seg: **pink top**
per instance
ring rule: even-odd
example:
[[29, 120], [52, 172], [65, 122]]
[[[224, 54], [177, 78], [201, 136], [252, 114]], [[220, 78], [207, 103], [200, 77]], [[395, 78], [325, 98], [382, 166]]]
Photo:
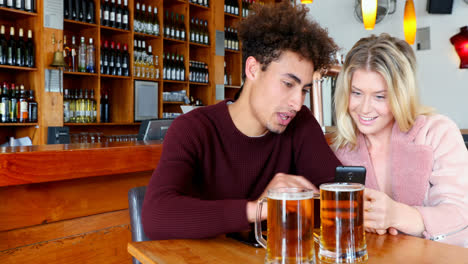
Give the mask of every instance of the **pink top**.
[[[398, 202], [413, 206], [421, 213], [425, 226], [424, 236], [428, 239], [461, 246], [468, 247], [468, 152], [459, 129], [454, 122], [442, 115], [433, 115], [427, 116], [421, 115], [416, 120], [412, 128], [406, 133], [401, 131], [396, 123], [393, 127], [391, 139], [391, 175], [392, 191], [391, 198]], [[378, 186], [377, 181], [365, 140], [363, 135], [358, 135], [358, 147], [351, 152], [347, 147], [334, 152], [344, 165], [358, 165], [365, 166], [367, 170], [366, 187], [382, 191]]]

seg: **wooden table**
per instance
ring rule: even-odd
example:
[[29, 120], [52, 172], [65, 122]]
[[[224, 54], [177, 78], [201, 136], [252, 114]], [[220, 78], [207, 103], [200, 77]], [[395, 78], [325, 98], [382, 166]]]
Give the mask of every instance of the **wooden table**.
[[[128, 252], [144, 264], [168, 264], [175, 263], [180, 264], [184, 263], [197, 264], [226, 264], [231, 263], [236, 264], [253, 263], [264, 264], [265, 250], [262, 248], [255, 248], [223, 236], [209, 239], [187, 240], [171, 240], [136, 242], [130, 242], [128, 245]], [[366, 233], [369, 259], [367, 263], [392, 264], [416, 263], [435, 264], [447, 263], [452, 264], [459, 263], [468, 264], [468, 249], [414, 237], [402, 235], [393, 236], [391, 235], [380, 235]]]

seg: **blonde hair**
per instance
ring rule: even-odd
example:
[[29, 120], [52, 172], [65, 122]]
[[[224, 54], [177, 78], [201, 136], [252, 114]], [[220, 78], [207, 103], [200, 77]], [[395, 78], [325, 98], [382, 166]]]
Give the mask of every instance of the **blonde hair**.
[[391, 36], [388, 34], [384, 33], [378, 36], [373, 35], [359, 40], [348, 53], [342, 70], [337, 78], [336, 89], [334, 97], [336, 117], [336, 130], [332, 139], [332, 145], [335, 150], [348, 145], [353, 150], [357, 143], [357, 136], [359, 132], [348, 111], [351, 83], [353, 75], [356, 70], [362, 69], [379, 73], [384, 79], [388, 88], [387, 94], [391, 111], [401, 131], [407, 132], [413, 125], [418, 115], [427, 115], [433, 112], [431, 108], [421, 105], [419, 102], [416, 77], [416, 57], [411, 47], [403, 40]]

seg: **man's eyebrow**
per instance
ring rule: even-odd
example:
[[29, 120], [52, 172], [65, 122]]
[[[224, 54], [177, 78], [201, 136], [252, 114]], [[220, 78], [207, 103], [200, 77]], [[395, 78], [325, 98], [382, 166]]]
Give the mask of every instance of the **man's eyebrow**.
[[301, 84], [301, 80], [295, 75], [291, 73], [287, 73], [282, 75], [285, 75], [293, 79], [299, 84]]

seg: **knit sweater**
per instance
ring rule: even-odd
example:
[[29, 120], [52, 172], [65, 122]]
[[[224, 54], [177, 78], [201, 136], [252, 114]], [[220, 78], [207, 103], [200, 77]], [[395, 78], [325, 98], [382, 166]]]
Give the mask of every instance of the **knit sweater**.
[[[407, 132], [402, 132], [396, 122], [393, 127], [390, 145], [390, 170], [392, 189], [391, 198], [398, 202], [412, 206], [419, 211], [424, 221], [425, 229], [423, 234], [425, 238], [461, 246], [468, 247], [468, 153], [459, 130], [453, 121], [442, 115], [420, 115], [416, 120], [412, 128]], [[367, 167], [366, 187], [382, 191], [378, 183], [368, 149], [363, 135], [359, 135], [356, 150], [342, 148], [335, 153], [344, 165], [360, 165]]]
[[232, 120], [227, 107], [227, 100], [217, 104], [196, 109], [174, 120], [165, 136], [162, 155], [147, 187], [142, 213], [142, 221], [146, 236], [151, 239], [199, 238], [215, 236], [220, 234], [248, 229], [249, 225], [246, 214], [246, 202], [258, 199], [277, 172], [304, 176], [316, 186], [333, 180], [335, 167], [341, 164], [329, 147], [319, 125], [309, 110], [305, 106], [299, 111], [283, 133], [277, 134], [269, 132], [262, 137], [248, 137], [238, 130]]

